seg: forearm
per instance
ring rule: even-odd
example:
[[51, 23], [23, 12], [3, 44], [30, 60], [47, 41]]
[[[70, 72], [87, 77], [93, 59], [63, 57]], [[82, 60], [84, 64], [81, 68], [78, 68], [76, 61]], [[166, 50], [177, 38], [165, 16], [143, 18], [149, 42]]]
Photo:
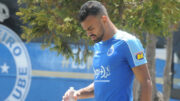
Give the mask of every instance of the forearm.
[[79, 99], [92, 98], [94, 97], [94, 83], [93, 83], [88, 86], [77, 91], [78, 95], [77, 93], [77, 98]]
[[141, 85], [141, 100], [139, 101], [151, 101], [152, 100], [151, 95], [152, 97], [152, 85], [151, 81], [147, 81], [147, 82]]

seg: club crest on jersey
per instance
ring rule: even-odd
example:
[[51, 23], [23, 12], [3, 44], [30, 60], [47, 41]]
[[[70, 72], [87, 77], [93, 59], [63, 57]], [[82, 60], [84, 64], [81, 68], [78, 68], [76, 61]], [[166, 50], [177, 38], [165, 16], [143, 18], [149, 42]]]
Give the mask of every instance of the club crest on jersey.
[[[24, 44], [21, 40], [16, 34], [16, 33], [7, 27], [3, 25], [0, 24], [0, 66], [0, 76], [1, 76], [5, 79], [0, 79], [2, 86], [0, 86], [0, 93], [4, 93], [4, 95], [1, 95], [0, 100], [3, 101], [25, 101], [27, 95], [30, 87], [31, 81], [31, 64], [30, 60], [29, 55], [26, 48]], [[9, 79], [9, 76], [13, 76], [11, 77]]]
[[136, 58], [137, 60], [141, 60], [144, 59], [144, 55], [143, 52], [140, 52], [136, 54]]
[[112, 44], [111, 48], [107, 51], [107, 56], [111, 56], [114, 52], [114, 46]]

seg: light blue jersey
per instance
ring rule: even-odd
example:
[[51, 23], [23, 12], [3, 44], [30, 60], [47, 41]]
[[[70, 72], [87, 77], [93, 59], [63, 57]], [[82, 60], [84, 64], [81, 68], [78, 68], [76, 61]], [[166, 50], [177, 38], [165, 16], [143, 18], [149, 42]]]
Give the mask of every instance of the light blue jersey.
[[142, 45], [140, 41], [136, 37], [125, 32], [119, 30], [112, 38], [106, 41], [102, 41], [98, 43], [95, 44], [94, 49], [95, 47], [95, 52], [93, 62], [94, 71], [95, 75], [94, 78], [95, 96], [95, 100], [98, 101], [133, 101], [133, 96], [132, 91], [134, 75], [132, 69], [133, 68], [140, 65], [147, 63], [144, 50]]

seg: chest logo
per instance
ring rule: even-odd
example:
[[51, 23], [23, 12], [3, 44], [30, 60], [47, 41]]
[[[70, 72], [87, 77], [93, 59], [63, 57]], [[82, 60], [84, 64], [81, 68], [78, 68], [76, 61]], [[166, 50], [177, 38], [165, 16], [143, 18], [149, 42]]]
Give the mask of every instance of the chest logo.
[[110, 77], [110, 72], [109, 67], [100, 66], [102, 67], [99, 69], [95, 69], [94, 71], [96, 78], [100, 77], [102, 80], [102, 78], [106, 79], [109, 75]]
[[107, 56], [111, 56], [114, 52], [114, 46], [112, 44], [111, 48], [107, 51]]

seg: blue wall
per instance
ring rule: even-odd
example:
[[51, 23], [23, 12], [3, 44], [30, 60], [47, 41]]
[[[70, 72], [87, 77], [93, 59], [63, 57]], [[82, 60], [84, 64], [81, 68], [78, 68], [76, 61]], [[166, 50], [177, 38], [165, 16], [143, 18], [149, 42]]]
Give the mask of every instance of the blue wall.
[[[89, 62], [89, 65], [86, 64], [82, 65], [75, 64], [72, 60], [73, 59], [66, 59], [62, 56], [60, 55], [58, 56], [56, 52], [49, 51], [48, 49], [42, 50], [40, 47], [40, 43], [27, 43], [29, 44], [25, 44], [29, 54], [32, 66], [32, 73], [30, 89], [26, 98], [26, 101], [61, 101], [62, 97], [67, 89], [71, 86], [74, 86], [76, 90], [77, 89], [84, 87], [88, 85], [92, 82], [93, 82], [92, 75], [93, 77], [93, 71], [92, 67]], [[9, 51], [6, 47], [1, 44], [0, 45], [0, 65], [1, 67], [4, 63], [6, 61], [10, 68], [8, 72], [9, 73], [2, 73], [0, 70], [0, 101], [2, 101], [9, 95], [12, 90], [15, 83], [16, 77], [16, 72], [15, 63]], [[165, 60], [156, 59], [156, 77], [161, 78], [162, 78], [165, 64]], [[177, 72], [175, 75], [176, 78], [180, 78], [180, 73], [179, 64], [175, 64], [175, 69]], [[79, 75], [83, 75], [88, 74], [91, 76], [85, 78], [81, 77], [77, 78], [73, 77], [73, 73], [77, 73]], [[160, 84], [157, 84], [157, 89], [162, 92], [162, 84], [158, 83]], [[67, 74], [67, 78], [60, 75], [63, 73]], [[93, 99], [87, 99], [85, 100], [79, 100], [82, 101], [93, 101]], [[52, 76], [47, 75], [49, 74], [48, 73], [52, 74], [56, 74]], [[174, 101], [179, 101], [177, 100], [171, 100]]]

